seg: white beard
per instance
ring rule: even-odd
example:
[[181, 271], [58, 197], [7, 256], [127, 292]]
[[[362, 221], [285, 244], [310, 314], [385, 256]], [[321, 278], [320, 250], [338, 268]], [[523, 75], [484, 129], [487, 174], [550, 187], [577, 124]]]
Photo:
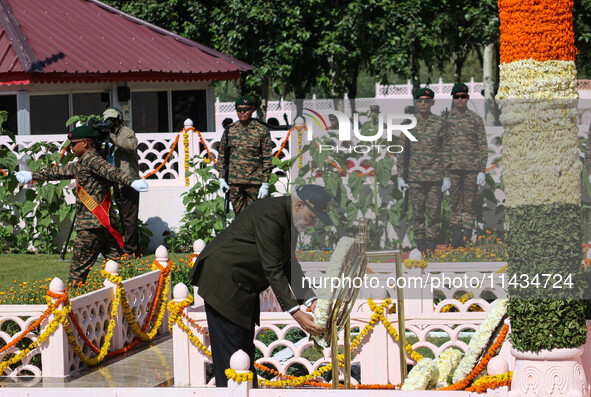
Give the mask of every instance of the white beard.
[[308, 228], [305, 224], [305, 219], [302, 217], [297, 215], [293, 217], [292, 221], [294, 226], [299, 233], [304, 233], [307, 228]]

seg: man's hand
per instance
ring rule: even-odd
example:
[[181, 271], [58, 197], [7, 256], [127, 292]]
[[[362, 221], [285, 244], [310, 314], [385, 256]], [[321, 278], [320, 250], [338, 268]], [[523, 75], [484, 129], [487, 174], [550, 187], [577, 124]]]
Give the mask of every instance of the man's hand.
[[441, 191], [444, 192], [448, 191], [451, 187], [451, 182], [450, 178], [444, 178], [442, 184]]
[[139, 192], [146, 192], [150, 189], [149, 188], [147, 181], [144, 179], [140, 179], [133, 181], [130, 187]]
[[319, 300], [314, 300], [310, 306], [310, 310], [313, 314], [315, 311], [316, 305], [318, 301]]
[[219, 181], [220, 190], [222, 191], [222, 194], [226, 194], [230, 189], [229, 185], [227, 183], [224, 178], [220, 178]]
[[313, 336], [319, 336], [326, 332], [326, 329], [315, 324], [313, 317], [309, 314], [305, 313], [299, 310], [292, 314], [292, 316], [298, 323], [302, 329], [308, 333]]
[[20, 171], [15, 173], [15, 176], [19, 183], [24, 184], [26, 184], [32, 182], [32, 173], [28, 171]]
[[398, 190], [403, 193], [405, 192], [405, 191], [408, 187], [408, 185], [403, 178], [399, 177], [398, 180]]
[[478, 186], [479, 185], [483, 185], [484, 184], [486, 179], [485, 174], [486, 173], [481, 172], [479, 173], [478, 173], [476, 182]]
[[262, 184], [259, 190], [257, 198], [260, 199], [267, 197], [269, 193], [269, 184], [267, 183], [262, 183]]

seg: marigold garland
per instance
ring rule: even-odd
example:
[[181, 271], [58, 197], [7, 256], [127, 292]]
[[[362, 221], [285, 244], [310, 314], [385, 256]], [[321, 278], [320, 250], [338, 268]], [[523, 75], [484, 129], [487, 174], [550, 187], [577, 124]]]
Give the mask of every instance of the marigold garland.
[[252, 372], [242, 373], [238, 373], [234, 370], [230, 368], [229, 368], [225, 370], [225, 373], [227, 377], [227, 378], [232, 380], [236, 382], [236, 383], [240, 383], [248, 381], [250, 382], [252, 381], [254, 376]]
[[474, 381], [472, 385], [464, 390], [466, 391], [480, 393], [486, 393], [488, 389], [496, 389], [503, 386], [510, 386], [511, 384], [513, 372], [509, 370], [508, 372], [494, 376], [486, 375]]
[[289, 139], [290, 135], [292, 131], [295, 127], [293, 127], [289, 129], [287, 134], [286, 137], [282, 143], [280, 147], [276, 153], [274, 157], [278, 157], [282, 152], [285, 146]]
[[143, 176], [142, 178], [145, 179], [153, 175], [159, 171], [167, 162], [174, 151], [178, 143], [180, 136], [180, 134], [178, 134], [175, 139], [170, 151], [165, 158], [161, 164], [155, 169], [151, 172]]
[[494, 356], [496, 352], [501, 346], [505, 339], [507, 335], [510, 327], [506, 324], [504, 324], [502, 329], [496, 339], [494, 343], [480, 361], [475, 367], [463, 380], [459, 381], [452, 385], [439, 389], [437, 390], [461, 390], [467, 387], [486, 367], [488, 363]]
[[[61, 321], [71, 309], [67, 295], [67, 289], [63, 294], [59, 294], [57, 301], [53, 304], [51, 297], [46, 297], [48, 304], [48, 309], [42, 316], [44, 320], [51, 312], [56, 316], [50, 322], [42, 333], [38, 336], [36, 341], [32, 341], [28, 348], [23, 349], [8, 360], [0, 363], [0, 374], [3, 374], [8, 367], [18, 362], [45, 341], [57, 328]], [[19, 337], [3, 347], [2, 352], [13, 346], [24, 338], [29, 333], [24, 331]], [[67, 302], [61, 311], [56, 308], [63, 302]], [[33, 328], [29, 327], [27, 331], [31, 328], [31, 332]]]
[[189, 127], [187, 128], [183, 128], [182, 132], [184, 140], [184, 158], [185, 180], [185, 186], [189, 186], [189, 177], [186, 176], [189, 170], [189, 144], [188, 133], [187, 131], [194, 129], [193, 127]]
[[574, 61], [577, 51], [574, 44], [573, 20], [572, 16], [573, 0], [499, 0], [498, 5], [500, 21], [500, 45], [501, 63], [507, 63], [531, 58], [540, 61], [553, 60]]

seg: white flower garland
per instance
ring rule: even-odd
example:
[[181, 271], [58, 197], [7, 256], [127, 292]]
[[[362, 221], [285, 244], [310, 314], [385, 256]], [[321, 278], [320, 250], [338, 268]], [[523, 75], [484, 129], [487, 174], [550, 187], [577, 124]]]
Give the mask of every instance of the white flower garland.
[[[342, 237], [337, 244], [329, 262], [324, 276], [328, 280], [333, 277], [338, 277], [343, 271], [343, 267], [346, 255], [350, 248], [355, 242], [355, 238], [346, 237]], [[314, 313], [314, 320], [316, 324], [322, 327], [327, 327], [328, 315], [333, 303], [332, 298], [333, 292], [330, 287], [329, 287], [318, 290], [318, 299]], [[328, 347], [327, 343], [322, 336], [318, 337], [312, 337], [312, 339], [322, 347]], [[331, 285], [330, 281], [327, 285]]]
[[439, 371], [435, 361], [429, 358], [423, 358], [411, 370], [400, 389], [403, 390], [425, 390], [434, 386], [439, 376]]
[[515, 61], [507, 64], [501, 64], [499, 70], [501, 83], [497, 96], [497, 100], [522, 98], [527, 99], [539, 99], [543, 100], [554, 99], [578, 99], [578, 94], [576, 84], [576, 79], [577, 73], [575, 63], [572, 61], [551, 60], [547, 61], [537, 61], [530, 59], [526, 60]]
[[463, 352], [454, 348], [448, 348], [442, 352], [439, 357], [435, 360], [439, 373], [436, 386], [437, 389], [442, 388], [448, 386], [448, 378], [455, 370], [458, 366], [461, 361], [463, 356]]
[[465, 354], [460, 363], [454, 372], [453, 377], [453, 383], [463, 380], [472, 370], [485, 349], [493, 333], [503, 319], [507, 312], [508, 300], [503, 299], [498, 301], [492, 310], [488, 314], [484, 321], [480, 325], [469, 342], [468, 349]]
[[576, 87], [576, 67], [573, 61], [535, 61], [530, 59], [512, 62], [500, 66], [501, 84], [497, 98], [502, 106], [501, 120], [505, 129], [503, 140], [503, 176], [505, 184], [506, 206], [512, 208], [524, 205], [545, 205], [558, 202], [579, 205], [581, 198], [579, 190], [582, 165], [580, 161], [577, 136], [578, 128], [576, 123], [578, 94]]

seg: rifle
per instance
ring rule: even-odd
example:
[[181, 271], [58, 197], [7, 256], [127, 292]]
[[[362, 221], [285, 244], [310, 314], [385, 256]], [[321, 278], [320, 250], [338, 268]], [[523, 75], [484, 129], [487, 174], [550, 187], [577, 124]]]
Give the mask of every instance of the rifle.
[[[410, 141], [406, 140], [404, 148], [403, 161], [403, 178], [408, 182], [410, 162], [410, 158], [411, 146]], [[402, 214], [405, 215], [408, 210], [409, 194], [409, 187], [403, 192], [403, 197]]]
[[[64, 246], [60, 254], [60, 262], [64, 262], [65, 260], [65, 256], [69, 242], [72, 232], [73, 231], [76, 219], [76, 212], [74, 212], [74, 217], [70, 226], [70, 228], [65, 241]], [[75, 204], [74, 207], [75, 209]]]
[[[230, 148], [228, 144], [228, 129], [226, 129], [225, 132], [224, 158], [224, 178], [229, 185], [229, 172], [230, 152]], [[228, 218], [230, 210], [230, 191], [228, 190], [225, 195], [224, 202], [224, 212]]]

